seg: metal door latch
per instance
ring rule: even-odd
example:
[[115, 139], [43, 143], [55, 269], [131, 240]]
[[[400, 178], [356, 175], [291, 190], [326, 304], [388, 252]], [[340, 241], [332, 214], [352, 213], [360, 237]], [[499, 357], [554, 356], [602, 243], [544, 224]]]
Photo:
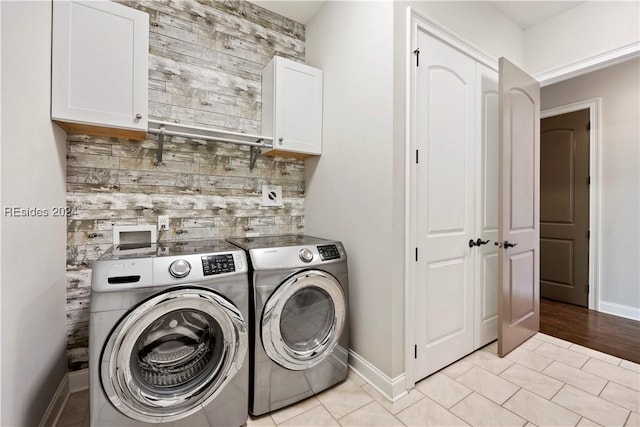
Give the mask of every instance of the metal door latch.
[[505, 240], [504, 243], [505, 244], [498, 242], [494, 242], [494, 245], [500, 248], [504, 247], [505, 248], [514, 247], [518, 245], [518, 243], [510, 243], [510, 242]]
[[486, 244], [490, 242], [490, 240], [488, 240], [484, 241], [479, 238], [475, 241], [471, 239], [468, 244], [470, 248], [473, 248], [475, 246], [481, 246]]

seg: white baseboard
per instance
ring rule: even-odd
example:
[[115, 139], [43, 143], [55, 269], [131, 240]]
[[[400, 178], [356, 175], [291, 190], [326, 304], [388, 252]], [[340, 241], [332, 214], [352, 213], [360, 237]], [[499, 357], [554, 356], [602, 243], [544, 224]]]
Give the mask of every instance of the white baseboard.
[[42, 419], [38, 427], [51, 427], [56, 426], [63, 411], [70, 394], [76, 392], [85, 390], [89, 388], [89, 373], [88, 369], [83, 369], [83, 370], [67, 373], [63, 378]]
[[603, 301], [601, 300], [599, 303], [599, 311], [605, 313], [627, 318], [640, 321], [640, 309], [636, 307], [629, 306], [620, 304]]
[[390, 401], [394, 402], [405, 396], [408, 392], [406, 388], [406, 375], [402, 374], [392, 379], [366, 360], [352, 350], [349, 350], [349, 364], [350, 368]]
[[69, 392], [73, 393], [89, 389], [89, 373], [88, 369], [84, 369], [68, 373], [69, 381]]
[[65, 375], [62, 380], [54, 396], [49, 404], [45, 413], [38, 427], [51, 427], [56, 426], [64, 408], [69, 396], [69, 382], [68, 375]]

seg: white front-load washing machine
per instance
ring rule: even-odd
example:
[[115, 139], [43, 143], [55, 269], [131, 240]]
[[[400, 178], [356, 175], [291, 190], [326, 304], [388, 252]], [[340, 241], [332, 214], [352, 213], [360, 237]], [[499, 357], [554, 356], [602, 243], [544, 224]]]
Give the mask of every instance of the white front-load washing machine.
[[251, 363], [249, 412], [254, 415], [261, 415], [300, 401], [345, 380], [347, 376], [348, 360], [348, 284], [347, 255], [341, 242], [300, 235], [284, 235], [231, 239], [227, 240], [247, 251], [251, 268], [250, 273], [253, 296], [254, 327], [250, 345]]
[[248, 415], [248, 395], [249, 293], [248, 268], [245, 252], [223, 241], [195, 241], [149, 246], [141, 248], [113, 247], [93, 264], [90, 318], [90, 420], [92, 426], [147, 426], [156, 424], [182, 426], [240, 426], [246, 423]]

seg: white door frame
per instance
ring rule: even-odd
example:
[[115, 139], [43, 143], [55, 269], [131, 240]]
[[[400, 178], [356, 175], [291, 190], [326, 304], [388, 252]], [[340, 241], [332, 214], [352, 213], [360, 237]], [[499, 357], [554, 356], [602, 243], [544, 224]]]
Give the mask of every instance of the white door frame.
[[589, 287], [588, 308], [592, 310], [600, 311], [599, 286], [599, 275], [600, 253], [599, 247], [601, 226], [600, 221], [601, 215], [600, 208], [601, 182], [599, 174], [601, 167], [599, 154], [601, 150], [601, 128], [600, 124], [601, 104], [601, 98], [594, 98], [548, 109], [541, 111], [541, 119], [577, 111], [588, 109], [590, 118], [589, 145], [589, 172], [590, 176], [589, 201], [589, 228], [590, 232], [589, 247], [589, 258], [588, 267], [589, 279], [588, 283]]
[[415, 35], [418, 30], [424, 31], [441, 40], [495, 71], [498, 72], [498, 61], [457, 36], [457, 35], [417, 10], [408, 7], [406, 17], [407, 23], [406, 44], [409, 48], [406, 52], [406, 88], [405, 155], [405, 300], [405, 358], [406, 390], [414, 388], [416, 381], [413, 365], [414, 357], [414, 329], [413, 324], [414, 312], [413, 305], [415, 292], [414, 287], [417, 274], [415, 256], [417, 228], [415, 215], [411, 215], [416, 210], [416, 190], [415, 185], [416, 180], [415, 161], [416, 143], [413, 137], [415, 133], [413, 126], [416, 111], [412, 88], [412, 72], [415, 60], [414, 49]]

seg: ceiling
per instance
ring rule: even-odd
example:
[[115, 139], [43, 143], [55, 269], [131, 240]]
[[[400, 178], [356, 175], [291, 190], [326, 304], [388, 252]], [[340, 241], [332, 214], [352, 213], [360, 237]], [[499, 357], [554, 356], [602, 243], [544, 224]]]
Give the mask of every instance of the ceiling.
[[271, 0], [250, 0], [250, 2], [271, 11], [305, 25], [309, 23], [313, 17], [325, 2], [326, 1], [306, 0], [291, 0], [287, 1]]
[[[490, 3], [498, 9], [505, 15], [518, 24], [524, 30], [534, 25], [544, 21], [573, 7], [584, 1], [491, 1]], [[286, 17], [306, 25], [323, 5], [326, 1], [308, 0], [291, 0], [287, 1], [271, 0], [251, 0], [251, 2]]]
[[491, 1], [490, 3], [498, 9], [505, 15], [518, 24], [524, 30], [532, 26], [547, 20], [554, 16], [559, 14], [580, 4], [583, 1]]

